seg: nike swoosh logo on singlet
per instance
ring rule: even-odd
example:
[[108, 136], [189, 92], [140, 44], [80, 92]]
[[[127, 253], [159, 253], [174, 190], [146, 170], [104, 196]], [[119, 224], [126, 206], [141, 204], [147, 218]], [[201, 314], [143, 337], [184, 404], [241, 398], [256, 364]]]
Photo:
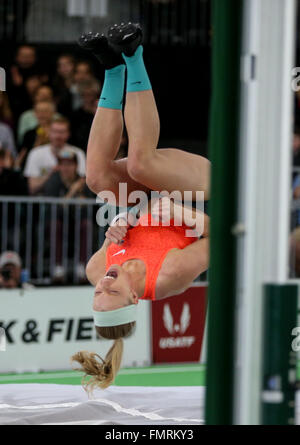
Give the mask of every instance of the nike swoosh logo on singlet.
[[113, 256], [115, 256], [122, 253], [123, 254], [127, 251], [124, 249], [112, 255]]

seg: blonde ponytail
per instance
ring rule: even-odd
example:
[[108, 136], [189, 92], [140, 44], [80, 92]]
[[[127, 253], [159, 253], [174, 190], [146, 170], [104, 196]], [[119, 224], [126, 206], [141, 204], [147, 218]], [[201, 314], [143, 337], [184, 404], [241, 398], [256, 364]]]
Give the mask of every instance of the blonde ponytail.
[[[71, 360], [76, 361], [83, 367], [79, 368], [74, 369], [85, 373], [82, 382], [84, 389], [90, 394], [97, 387], [104, 389], [112, 384], [120, 368], [123, 352], [123, 339], [116, 339], [106, 356], [104, 361], [98, 354], [85, 351], [81, 351], [72, 356]], [[90, 380], [87, 376], [91, 376]]]
[[74, 368], [78, 371], [84, 372], [82, 384], [87, 393], [91, 394], [96, 387], [104, 389], [111, 385], [113, 383], [120, 368], [123, 354], [124, 341], [122, 337], [127, 337], [131, 335], [135, 327], [135, 321], [127, 324], [113, 327], [100, 328], [96, 326], [97, 333], [104, 338], [114, 339], [114, 343], [107, 353], [104, 361], [97, 353], [85, 351], [81, 351], [75, 354], [71, 357], [71, 361], [77, 361], [81, 366], [81, 368]]

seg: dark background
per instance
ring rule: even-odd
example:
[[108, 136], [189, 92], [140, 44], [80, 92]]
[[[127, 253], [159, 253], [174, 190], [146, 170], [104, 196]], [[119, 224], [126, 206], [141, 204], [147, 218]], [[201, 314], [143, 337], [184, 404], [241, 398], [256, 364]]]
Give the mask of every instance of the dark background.
[[[9, 67], [13, 60], [16, 49], [21, 43], [32, 43], [38, 50], [39, 59], [47, 73], [54, 72], [57, 57], [62, 53], [69, 52], [83, 59], [89, 59], [88, 54], [80, 49], [76, 43], [79, 30], [96, 30], [102, 32], [117, 19], [137, 21], [142, 24], [144, 31], [144, 57], [156, 98], [161, 120], [161, 135], [159, 147], [175, 147], [207, 156], [207, 141], [210, 92], [210, 9], [210, 0], [123, 0], [119, 2], [115, 0], [109, 2], [109, 14], [107, 18], [97, 19], [92, 17], [78, 18], [71, 18], [65, 15], [66, 0], [61, 0], [59, 4], [45, 0], [0, 0], [0, 65], [9, 72]], [[94, 63], [96, 76], [102, 81], [105, 73], [95, 59], [90, 59]], [[68, 33], [64, 32], [62, 27], [75, 23]]]

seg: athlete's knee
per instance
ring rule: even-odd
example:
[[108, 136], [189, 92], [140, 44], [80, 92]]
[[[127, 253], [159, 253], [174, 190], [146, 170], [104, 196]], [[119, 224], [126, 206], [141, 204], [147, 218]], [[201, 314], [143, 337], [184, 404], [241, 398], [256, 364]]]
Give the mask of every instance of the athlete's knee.
[[86, 179], [86, 183], [89, 189], [93, 192], [97, 194], [100, 190], [100, 186], [98, 178], [97, 179], [95, 175], [89, 174], [87, 172]]
[[111, 190], [112, 186], [112, 182], [111, 181], [106, 175], [102, 175], [102, 174], [98, 172], [96, 173], [87, 173], [86, 179], [86, 183], [88, 187], [93, 193], [97, 194], [102, 191], [105, 190]]
[[148, 176], [149, 176], [149, 171], [151, 171], [151, 165], [152, 161], [151, 157], [144, 154], [136, 153], [134, 153], [133, 156], [128, 156], [127, 169], [128, 173], [131, 178], [136, 181], [139, 182], [143, 183], [143, 179]]

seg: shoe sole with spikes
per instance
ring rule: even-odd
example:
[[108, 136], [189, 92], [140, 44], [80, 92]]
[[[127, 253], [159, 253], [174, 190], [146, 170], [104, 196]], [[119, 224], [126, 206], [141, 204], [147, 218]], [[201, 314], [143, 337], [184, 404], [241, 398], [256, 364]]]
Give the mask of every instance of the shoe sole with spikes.
[[89, 32], [81, 35], [78, 41], [79, 46], [83, 48], [92, 52], [106, 69], [109, 69], [125, 63], [120, 54], [116, 54], [116, 53], [110, 46], [107, 38], [104, 34], [96, 33]]
[[142, 42], [143, 35], [141, 26], [139, 24], [128, 22], [130, 23], [126, 23], [116, 24], [108, 29], [107, 35], [109, 44], [117, 54], [123, 53], [127, 56], [132, 56], [135, 52], [137, 48]]

